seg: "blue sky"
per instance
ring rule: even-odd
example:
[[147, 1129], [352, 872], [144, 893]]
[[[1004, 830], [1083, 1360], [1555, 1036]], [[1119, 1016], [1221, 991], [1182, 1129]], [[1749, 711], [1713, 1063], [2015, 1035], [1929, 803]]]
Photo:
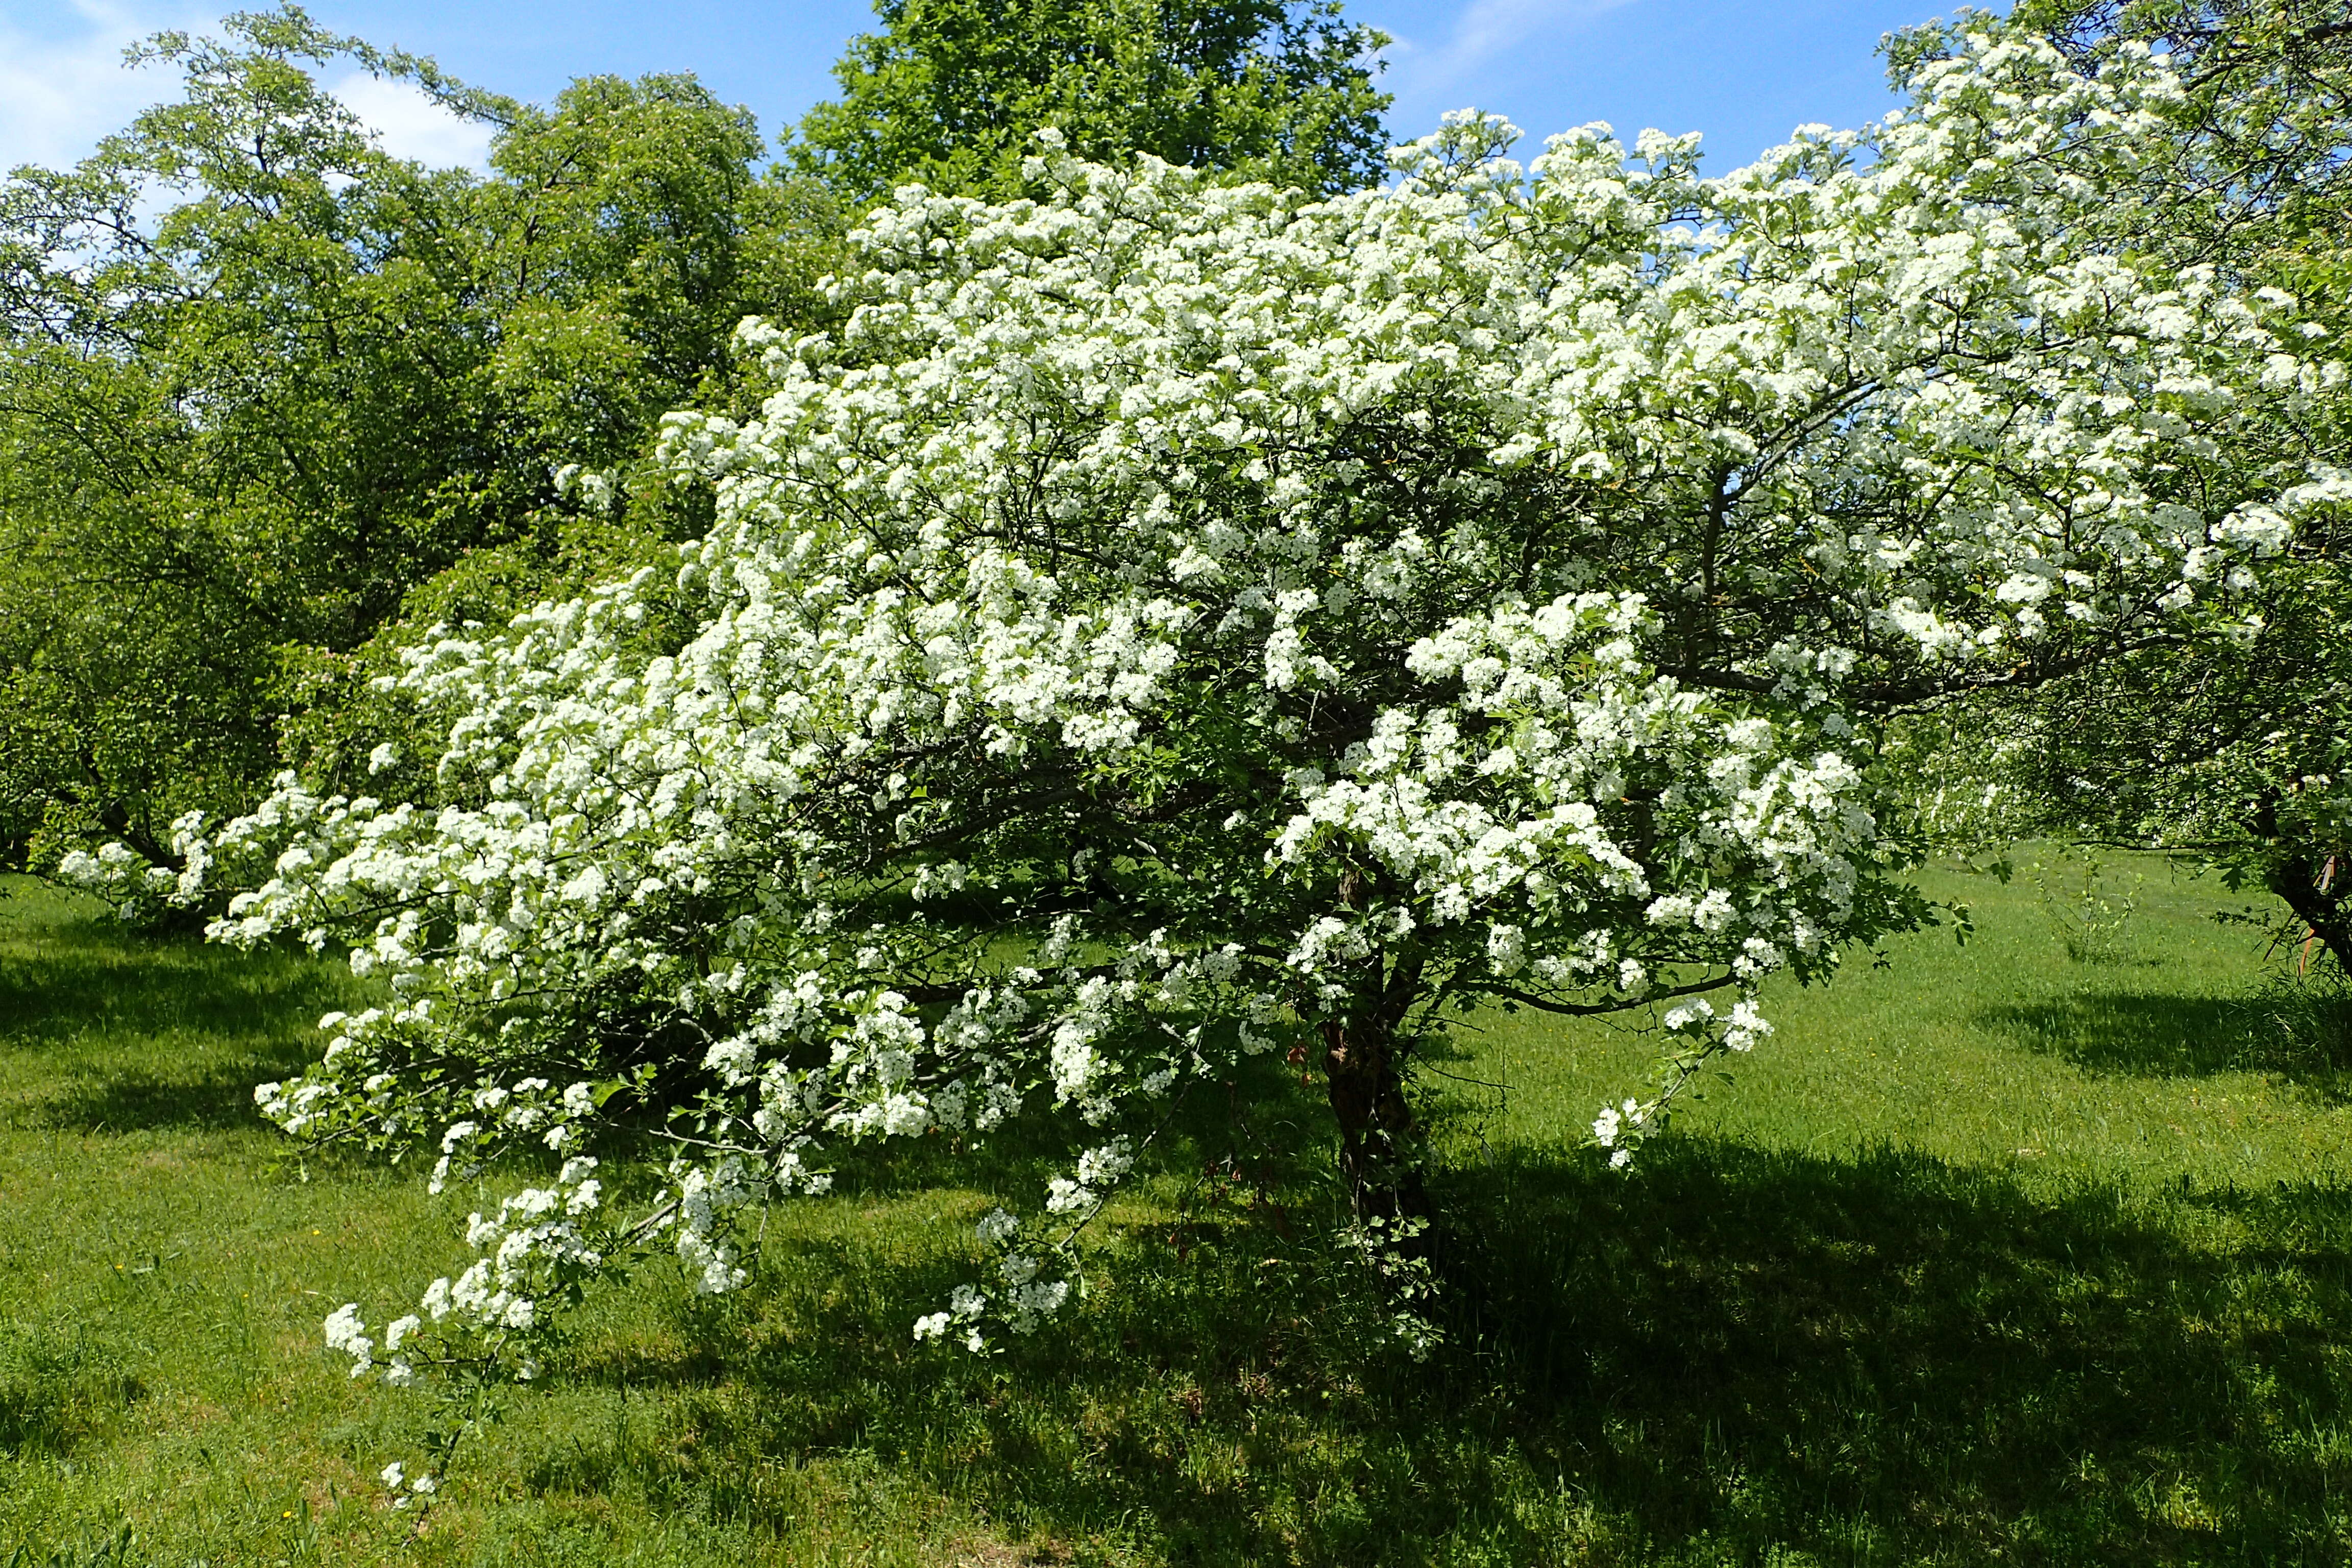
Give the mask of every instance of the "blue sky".
[[[1382, 84], [1397, 97], [1389, 125], [1401, 139], [1425, 132], [1444, 110], [1469, 105], [1505, 113], [1536, 137], [1603, 119], [1629, 138], [1642, 127], [1703, 132], [1713, 173], [1743, 164], [1801, 123], [1859, 124], [1890, 106], [1874, 47], [1883, 32], [1937, 14], [1931, 0], [1349, 0], [1348, 14], [1393, 36]], [[462, 6], [414, 0], [311, 0], [310, 13], [328, 26], [434, 58], [456, 75], [521, 97], [546, 100], [576, 75], [689, 69], [726, 99], [748, 105], [772, 133], [832, 90], [829, 68], [845, 37], [874, 24], [866, 0], [801, 0], [782, 6], [677, 0], [656, 8], [611, 0], [515, 0]], [[227, 5], [193, 5], [179, 0], [0, 0], [0, 166], [70, 161], [172, 85], [157, 72], [125, 72], [118, 61], [124, 44], [163, 26], [205, 29]], [[450, 123], [403, 92], [360, 79], [340, 85], [396, 151], [441, 162], [476, 162], [482, 145], [476, 129]]]

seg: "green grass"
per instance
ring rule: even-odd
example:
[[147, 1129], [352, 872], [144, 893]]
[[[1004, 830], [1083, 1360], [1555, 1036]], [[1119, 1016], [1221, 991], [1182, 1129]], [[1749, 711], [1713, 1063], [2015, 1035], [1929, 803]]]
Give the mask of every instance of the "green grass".
[[[981, 1194], [919, 1164], [778, 1215], [751, 1290], [698, 1302], [662, 1268], [591, 1308], [578, 1341], [459, 1471], [425, 1528], [380, 1506], [373, 1472], [418, 1450], [423, 1403], [346, 1379], [318, 1341], [326, 1310], [354, 1299], [378, 1321], [452, 1262], [467, 1193], [428, 1201], [413, 1180], [359, 1164], [273, 1171], [282, 1148], [251, 1115], [249, 1086], [299, 1064], [308, 1020], [351, 994], [327, 967], [129, 937], [28, 884], [0, 904], [0, 1563], [2332, 1563], [2352, 1559], [2352, 1076], [2244, 1000], [2257, 981], [2245, 937], [2206, 918], [2228, 900], [2154, 869], [2122, 963], [2070, 963], [2025, 884], [1933, 873], [1928, 890], [1976, 903], [1977, 940], [1923, 933], [1822, 990], [1773, 997], [1780, 1034], [1622, 1175], [1577, 1145], [1598, 1104], [1643, 1080], [1649, 1042], [1624, 1031], [1496, 1016], [1453, 1063], [1441, 1184], [1453, 1215], [1450, 1347], [1423, 1366], [1380, 1349], [1370, 1301], [1315, 1235], [1325, 1195], [1294, 1169], [1245, 1167], [1238, 1183], [1159, 1183], [1115, 1215], [1085, 1309], [1065, 1331], [986, 1361], [912, 1345], [908, 1324], [957, 1278]], [[1310, 1113], [1296, 1086], [1269, 1077], [1238, 1110], [1254, 1126]], [[1231, 1115], [1205, 1106], [1190, 1154], [1225, 1149]]]

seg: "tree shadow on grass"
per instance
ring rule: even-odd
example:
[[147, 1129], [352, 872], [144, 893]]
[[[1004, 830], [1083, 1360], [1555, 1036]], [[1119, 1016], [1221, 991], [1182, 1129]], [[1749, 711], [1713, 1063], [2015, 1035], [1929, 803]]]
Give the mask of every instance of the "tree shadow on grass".
[[2106, 990], [1986, 1009], [1976, 1021], [2038, 1051], [2053, 1054], [2088, 1070], [2121, 1076], [2199, 1077], [2234, 1071], [2272, 1072], [2330, 1100], [2352, 1099], [2352, 1061], [2275, 1028], [2263, 1028], [2253, 999], [2189, 997], [2155, 992]]
[[291, 1041], [281, 1051], [212, 1058], [174, 1073], [118, 1072], [72, 1078], [59, 1091], [9, 1117], [15, 1124], [92, 1135], [145, 1131], [210, 1132], [262, 1129], [253, 1094], [255, 1084], [299, 1074], [310, 1058], [299, 1042]]
[[0, 1047], [37, 1048], [120, 1037], [131, 1042], [164, 1035], [230, 1038], [305, 1032], [348, 991], [349, 982], [316, 961], [278, 952], [246, 954], [182, 937], [146, 937], [85, 925], [52, 929], [43, 942], [9, 953], [0, 964]]
[[0, 957], [0, 1051], [17, 1056], [5, 1116], [11, 1123], [81, 1131], [162, 1129], [212, 1131], [254, 1124], [253, 1085], [299, 1071], [312, 1055], [311, 1029], [320, 1014], [348, 998], [349, 982], [316, 962], [278, 953], [242, 954], [183, 938], [150, 938], [91, 924], [54, 926]]
[[1549, 1400], [1561, 1458], [1596, 1497], [1622, 1500], [1655, 1537], [1793, 1545], [1860, 1561], [2339, 1561], [2347, 1545], [2337, 1501], [2352, 1477], [2352, 1370], [2336, 1348], [2352, 1320], [2352, 1192], [2328, 1187], [2233, 1196], [2239, 1241], [2225, 1251], [2191, 1247], [2159, 1216], [2095, 1191], [2052, 1203], [1996, 1176], [1892, 1151], [1843, 1162], [1701, 1142], [1683, 1145], [1633, 1183], [1523, 1184], [1498, 1205], [1482, 1314], [1519, 1398], [1533, 1408]]
[[549, 1493], [594, 1489], [623, 1469], [669, 1504], [751, 1519], [793, 1506], [777, 1479], [847, 1455], [871, 1460], [924, 1490], [963, 1498], [1017, 1536], [1126, 1545], [1140, 1558], [1194, 1563], [1760, 1562], [1780, 1549], [1834, 1563], [2341, 1563], [2352, 1550], [2352, 1193], [2331, 1187], [2233, 1195], [2200, 1222], [2238, 1240], [2192, 1246], [2159, 1211], [2133, 1211], [2110, 1194], [2036, 1199], [2001, 1177], [1895, 1152], [1837, 1159], [1672, 1140], [1622, 1176], [1581, 1157], [1514, 1156], [1454, 1178], [1453, 1343], [1422, 1365], [1396, 1352], [1370, 1300], [1334, 1254], [1238, 1219], [1171, 1237], [1131, 1232], [1097, 1260], [1099, 1293], [1051, 1333], [984, 1358], [909, 1342], [908, 1322], [971, 1272], [952, 1244], [789, 1243], [762, 1285], [740, 1300], [681, 1309], [657, 1355], [585, 1347], [572, 1375], [667, 1389], [659, 1443], [573, 1442], [529, 1464], [526, 1483]]

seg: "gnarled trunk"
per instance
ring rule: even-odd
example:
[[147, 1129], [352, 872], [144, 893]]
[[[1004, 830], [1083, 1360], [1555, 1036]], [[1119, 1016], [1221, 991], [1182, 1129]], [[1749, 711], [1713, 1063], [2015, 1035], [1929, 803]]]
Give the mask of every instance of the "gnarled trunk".
[[1432, 1212], [1422, 1169], [1421, 1127], [1405, 1093], [1402, 1058], [1409, 1047], [1397, 1034], [1417, 998], [1424, 964], [1418, 956], [1371, 957], [1345, 1012], [1322, 1023], [1328, 1093], [1340, 1135], [1339, 1166], [1357, 1223], [1430, 1219]]

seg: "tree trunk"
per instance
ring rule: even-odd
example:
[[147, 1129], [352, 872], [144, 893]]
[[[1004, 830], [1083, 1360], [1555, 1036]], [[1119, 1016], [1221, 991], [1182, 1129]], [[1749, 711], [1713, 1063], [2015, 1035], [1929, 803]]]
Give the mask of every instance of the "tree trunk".
[[2352, 973], [2352, 869], [2338, 857], [2325, 857], [2317, 861], [2297, 854], [2273, 864], [2266, 880], [2271, 888], [2307, 926], [2311, 933], [2347, 973]]
[[1340, 1133], [1339, 1161], [1353, 1215], [1359, 1223], [1429, 1217], [1431, 1210], [1421, 1170], [1418, 1122], [1406, 1098], [1390, 1025], [1376, 1014], [1331, 1019], [1322, 1025], [1328, 1097]]
[[[1411, 952], [1400, 954], [1373, 953], [1359, 976], [1346, 1011], [1322, 1023], [1328, 1099], [1340, 1133], [1340, 1166], [1354, 1217], [1360, 1225], [1429, 1219], [1433, 1211], [1423, 1181], [1420, 1126], [1405, 1094], [1398, 1032], [1417, 999], [1425, 964]], [[1365, 891], [1351, 874], [1341, 885], [1343, 901], [1355, 906]], [[1422, 1242], [1412, 1248], [1425, 1255], [1426, 1227], [1421, 1227]]]
[[2352, 973], [2352, 866], [2344, 856], [2313, 847], [2293, 847], [2280, 829], [2280, 800], [2260, 799], [2248, 823], [2279, 857], [2266, 863], [2265, 883], [2307, 927], [2311, 937], [2322, 944], [2347, 973]]

